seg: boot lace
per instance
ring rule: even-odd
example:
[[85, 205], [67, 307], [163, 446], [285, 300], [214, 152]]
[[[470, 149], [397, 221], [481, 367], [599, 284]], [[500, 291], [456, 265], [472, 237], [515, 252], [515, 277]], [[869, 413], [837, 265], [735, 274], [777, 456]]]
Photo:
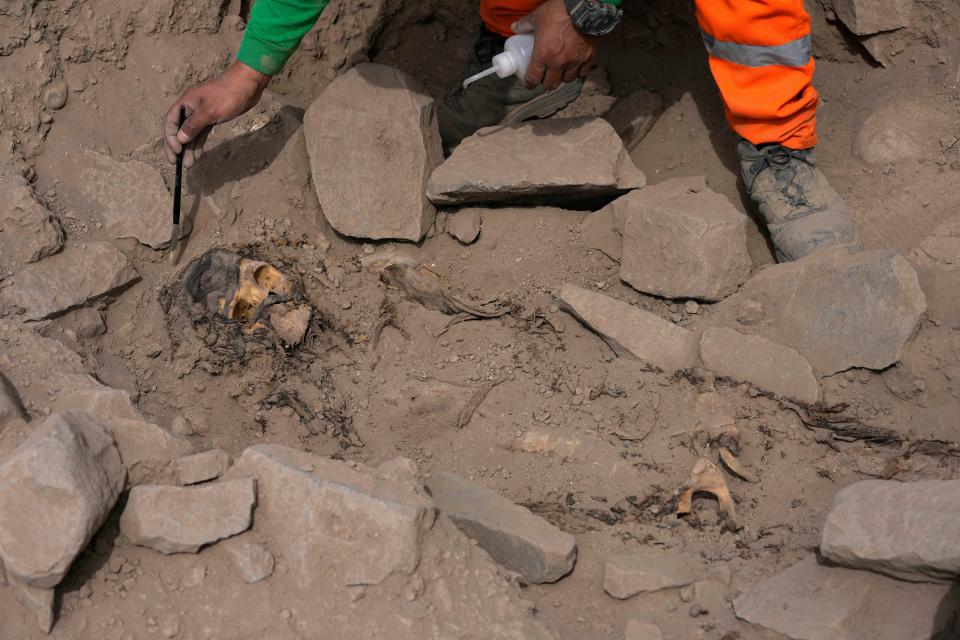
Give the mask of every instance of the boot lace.
[[812, 162], [808, 151], [790, 149], [777, 144], [773, 144], [758, 149], [760, 155], [755, 159], [750, 168], [751, 174], [754, 178], [768, 167], [773, 171], [778, 189], [788, 204], [794, 207], [811, 206], [804, 183], [812, 183]]

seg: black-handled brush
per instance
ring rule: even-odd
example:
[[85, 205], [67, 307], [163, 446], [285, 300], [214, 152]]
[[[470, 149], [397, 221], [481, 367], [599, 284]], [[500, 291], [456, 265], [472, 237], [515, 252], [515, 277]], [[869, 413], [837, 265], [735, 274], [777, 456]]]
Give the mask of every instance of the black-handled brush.
[[[180, 153], [176, 156], [173, 202], [172, 223], [170, 245], [170, 262], [176, 262], [180, 232], [182, 180], [184, 148], [182, 148]], [[186, 117], [186, 113], [185, 106], [181, 105], [179, 110], [178, 123], [178, 130], [184, 124]]]

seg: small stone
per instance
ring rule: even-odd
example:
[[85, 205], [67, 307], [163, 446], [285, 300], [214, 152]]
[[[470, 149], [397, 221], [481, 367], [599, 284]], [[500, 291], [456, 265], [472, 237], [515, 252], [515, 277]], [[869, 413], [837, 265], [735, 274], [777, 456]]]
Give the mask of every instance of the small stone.
[[142, 485], [133, 488], [120, 520], [120, 531], [134, 544], [148, 547], [165, 554], [180, 553], [195, 553], [203, 546], [245, 531], [251, 525], [253, 508], [256, 501], [256, 482], [251, 479], [239, 479], [197, 487], [179, 487], [156, 485]]
[[765, 320], [754, 327], [754, 332], [774, 342], [794, 348], [807, 359], [818, 376], [825, 376], [854, 367], [883, 369], [899, 361], [905, 344], [913, 334], [926, 308], [924, 293], [920, 288], [916, 272], [901, 255], [891, 250], [874, 250], [851, 254], [841, 249], [815, 252], [797, 261], [767, 267], [748, 281], [736, 295], [717, 306], [739, 315], [742, 303], [750, 301], [761, 304]]
[[71, 322], [78, 339], [90, 339], [97, 336], [102, 335], [106, 332], [106, 326], [103, 318], [103, 314], [98, 310], [89, 308], [81, 308], [74, 313]]
[[64, 107], [68, 99], [69, 89], [67, 82], [61, 78], [57, 78], [52, 81], [43, 89], [42, 96], [42, 101], [47, 108], [53, 110], [58, 110]]
[[467, 245], [471, 244], [476, 241], [480, 233], [482, 221], [481, 215], [479, 209], [462, 209], [455, 214], [447, 217], [446, 226], [446, 232], [461, 243]]
[[917, 271], [920, 284], [925, 294], [928, 306], [927, 313], [928, 317], [935, 321], [950, 327], [960, 326], [960, 221], [950, 221], [939, 226], [912, 251], [908, 258]]
[[624, 633], [624, 640], [662, 640], [663, 636], [659, 627], [652, 623], [639, 620], [628, 620]]
[[699, 304], [693, 300], [688, 300], [684, 306], [687, 313], [692, 315], [698, 313], [700, 308]]
[[645, 177], [632, 161], [613, 127], [600, 117], [552, 118], [527, 122], [513, 127], [483, 129], [462, 141], [446, 161], [433, 172], [427, 186], [428, 197], [437, 205], [480, 204], [569, 204], [592, 199], [613, 197], [644, 186]]
[[726, 596], [727, 590], [726, 586], [719, 582], [711, 580], [694, 582], [694, 601], [699, 607], [702, 613], [715, 615], [719, 614], [726, 609]]
[[36, 427], [27, 439], [0, 463], [0, 563], [4, 566], [8, 579], [16, 579], [29, 586], [50, 589], [62, 580], [74, 560], [106, 518], [124, 486], [125, 472], [118, 451], [108, 433], [89, 415], [69, 412], [53, 414]]
[[960, 514], [960, 480], [933, 480], [906, 482], [887, 480], [866, 480], [849, 485], [838, 492], [823, 528], [820, 550], [824, 557], [838, 564], [857, 569], [865, 569], [886, 574], [899, 579], [917, 581], [951, 581], [960, 577], [960, 540], [949, 532], [955, 528], [957, 514]]
[[434, 224], [435, 209], [423, 192], [428, 178], [443, 157], [433, 101], [413, 79], [400, 71], [383, 65], [359, 64], [332, 81], [310, 106], [304, 116], [304, 129], [315, 189], [324, 215], [332, 227], [340, 233], [359, 238], [419, 241]]
[[268, 578], [274, 572], [275, 562], [273, 554], [266, 548], [260, 544], [238, 539], [224, 541], [223, 545], [231, 558], [238, 575], [245, 583], [254, 584]]
[[955, 635], [957, 606], [948, 594], [951, 590], [951, 585], [910, 584], [869, 572], [819, 565], [816, 556], [810, 555], [796, 565], [747, 589], [733, 603], [736, 617], [777, 632], [793, 640], [933, 640]]
[[524, 576], [529, 582], [537, 584], [557, 581], [572, 570], [577, 554], [576, 542], [572, 536], [563, 532], [525, 508], [515, 504], [494, 491], [472, 484], [454, 475], [436, 471], [428, 481], [427, 487], [442, 512], [449, 516], [463, 533], [477, 542], [497, 563]]
[[604, 565], [603, 588], [611, 596], [618, 599], [626, 599], [641, 593], [650, 592], [687, 585], [694, 581], [693, 572], [679, 555], [666, 551], [649, 552], [615, 556], [608, 559]]
[[[881, 167], [891, 164], [931, 157], [942, 150], [936, 141], [940, 135], [954, 130], [950, 116], [951, 108], [949, 104], [937, 99], [921, 99], [907, 94], [881, 103], [864, 118], [854, 140], [854, 153], [864, 164]], [[894, 5], [908, 0], [868, 0]], [[849, 3], [859, 0], [841, 0]]]
[[671, 298], [692, 298], [713, 301], [729, 296], [748, 278], [752, 267], [746, 241], [747, 217], [736, 210], [727, 198], [710, 190], [703, 177], [670, 179], [653, 186], [627, 194], [609, 205], [614, 219], [622, 221], [623, 249], [620, 277], [634, 288], [645, 293]]
[[172, 421], [170, 429], [174, 434], [185, 437], [195, 434], [195, 430], [188, 420], [183, 415], [176, 415]]
[[620, 262], [622, 255], [622, 241], [621, 230], [617, 227], [610, 207], [605, 207], [599, 211], [588, 215], [581, 221], [580, 230], [581, 237], [585, 245], [591, 249], [598, 250], [616, 262]]
[[139, 274], [126, 256], [106, 241], [76, 245], [37, 263], [26, 267], [9, 279], [10, 285], [0, 292], [0, 302], [25, 309], [20, 320], [41, 320], [49, 318], [115, 290], [139, 279]]
[[773, 342], [761, 337], [743, 334], [726, 328], [709, 328], [704, 331], [701, 341], [701, 357], [705, 368], [720, 376], [739, 382], [747, 382], [762, 390], [810, 405], [816, 404], [820, 397], [819, 385], [809, 362], [794, 349]]
[[669, 374], [696, 366], [698, 357], [698, 336], [651, 313], [602, 294], [575, 285], [567, 284], [562, 287], [559, 295], [561, 306], [602, 337], [614, 351], [621, 355], [628, 355], [648, 363]]
[[176, 462], [176, 471], [179, 482], [183, 485], [191, 485], [215, 479], [221, 476], [229, 466], [230, 458], [228, 453], [220, 449], [213, 449], [207, 451], [180, 458]]

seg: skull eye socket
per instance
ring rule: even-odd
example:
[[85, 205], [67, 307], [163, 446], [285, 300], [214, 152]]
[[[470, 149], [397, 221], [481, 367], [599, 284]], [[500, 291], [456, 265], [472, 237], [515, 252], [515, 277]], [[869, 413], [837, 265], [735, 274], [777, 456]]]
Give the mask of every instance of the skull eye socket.
[[293, 294], [293, 284], [290, 278], [267, 263], [245, 259], [241, 259], [239, 266], [239, 284], [235, 294], [226, 309], [226, 318], [233, 320], [238, 320], [248, 323], [252, 322], [257, 316], [260, 306], [271, 294], [280, 299], [287, 299]]

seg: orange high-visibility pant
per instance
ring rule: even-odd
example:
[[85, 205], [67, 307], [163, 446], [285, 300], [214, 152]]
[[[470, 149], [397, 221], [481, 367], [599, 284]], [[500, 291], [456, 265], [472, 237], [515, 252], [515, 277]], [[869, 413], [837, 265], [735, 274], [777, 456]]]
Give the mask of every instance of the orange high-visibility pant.
[[[723, 101], [728, 122], [733, 131], [755, 144], [779, 143], [787, 147], [801, 149], [812, 147], [817, 143], [815, 124], [818, 94], [812, 84], [814, 62], [811, 53], [810, 20], [801, 0], [696, 0], [697, 18], [709, 56], [709, 64]], [[540, 5], [543, 0], [481, 0], [481, 16], [488, 29], [503, 36], [512, 35], [511, 24]]]

